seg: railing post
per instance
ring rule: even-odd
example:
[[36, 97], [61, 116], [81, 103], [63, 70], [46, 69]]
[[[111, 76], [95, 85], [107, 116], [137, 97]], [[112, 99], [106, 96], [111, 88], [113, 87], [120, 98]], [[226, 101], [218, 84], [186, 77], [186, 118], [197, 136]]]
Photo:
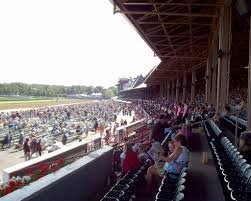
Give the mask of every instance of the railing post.
[[237, 143], [238, 139], [238, 121], [239, 113], [238, 111], [236, 115], [236, 119], [235, 132], [235, 145], [237, 148], [237, 144], [238, 142]]

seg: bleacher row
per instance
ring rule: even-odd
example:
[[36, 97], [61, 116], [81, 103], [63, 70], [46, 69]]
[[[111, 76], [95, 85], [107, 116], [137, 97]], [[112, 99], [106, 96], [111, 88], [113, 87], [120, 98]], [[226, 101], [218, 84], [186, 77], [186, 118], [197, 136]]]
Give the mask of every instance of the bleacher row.
[[[52, 128], [52, 124], [47, 122], [48, 123], [44, 125], [40, 125], [38, 129], [37, 127], [35, 134], [37, 139], [41, 139], [43, 137], [41, 136], [46, 136], [46, 145], [45, 147], [49, 146], [53, 144], [55, 139], [56, 140], [61, 141], [62, 137], [62, 134], [55, 135], [50, 132], [50, 131]], [[0, 129], [0, 141], [2, 141], [4, 136], [5, 135], [9, 133], [9, 131], [11, 131], [12, 137], [12, 147], [14, 144], [14, 146], [18, 144], [20, 132], [20, 130], [23, 130], [24, 134], [24, 138], [30, 138], [32, 133], [31, 128], [32, 127], [28, 127], [23, 129], [19, 129], [9, 128], [5, 127]], [[80, 122], [80, 119], [76, 118], [66, 123], [70, 124], [68, 126], [70, 132], [68, 133], [71, 135], [68, 135], [67, 142], [71, 142], [75, 140], [79, 139], [79, 135], [80, 134], [76, 133], [74, 125], [77, 123], [75, 122]]]
[[229, 140], [219, 128], [212, 120], [210, 120], [203, 123], [205, 131], [212, 153], [216, 166], [217, 171], [219, 176], [225, 198], [226, 201], [251, 201], [251, 167], [243, 157], [237, 149]]
[[235, 134], [236, 130], [236, 125], [237, 127], [237, 136], [239, 137], [242, 131], [243, 133], [246, 129], [247, 121], [241, 118], [238, 118], [234, 115], [228, 115], [230, 116], [225, 116], [227, 117], [222, 118], [220, 123], [226, 128], [233, 134]]
[[[145, 175], [147, 170], [150, 166], [150, 162], [146, 161], [138, 170], [129, 172], [110, 189], [100, 201], [120, 201], [141, 200], [137, 196], [137, 191], [145, 185], [144, 179], [144, 175]], [[162, 180], [157, 192], [154, 193], [153, 201], [179, 201], [183, 200], [184, 196], [183, 192], [185, 187], [186, 178], [185, 180], [187, 168], [183, 168], [180, 174], [168, 174], [162, 178]]]

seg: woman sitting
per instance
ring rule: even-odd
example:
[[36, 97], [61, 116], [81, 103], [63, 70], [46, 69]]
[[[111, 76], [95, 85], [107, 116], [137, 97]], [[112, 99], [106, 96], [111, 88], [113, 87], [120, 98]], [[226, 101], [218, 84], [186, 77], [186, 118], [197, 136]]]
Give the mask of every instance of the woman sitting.
[[251, 161], [251, 131], [247, 131], [247, 132], [241, 134], [240, 139], [239, 146], [239, 150], [240, 152], [246, 160], [250, 163]]
[[123, 174], [125, 174], [129, 172], [130, 171], [136, 170], [139, 166], [140, 164], [137, 153], [132, 150], [132, 145], [130, 144], [126, 144], [124, 148], [124, 158], [123, 156], [120, 158], [124, 159], [122, 163], [122, 170]]
[[186, 139], [184, 135], [179, 134], [178, 136], [177, 134], [173, 142], [174, 146], [175, 147], [173, 152], [169, 154], [166, 158], [163, 153], [161, 151], [159, 156], [160, 160], [165, 162], [164, 167], [161, 169], [156, 168], [156, 166], [152, 166], [148, 168], [146, 177], [146, 181], [149, 188], [151, 186], [153, 177], [156, 176], [160, 177], [164, 176], [165, 173], [173, 173], [178, 174], [182, 169], [182, 168], [186, 166], [188, 162], [188, 150], [185, 145], [186, 145]]

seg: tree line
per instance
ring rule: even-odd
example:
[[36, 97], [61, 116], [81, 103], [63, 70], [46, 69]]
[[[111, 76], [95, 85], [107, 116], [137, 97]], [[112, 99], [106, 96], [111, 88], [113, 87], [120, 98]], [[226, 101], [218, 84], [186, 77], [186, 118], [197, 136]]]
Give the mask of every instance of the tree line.
[[114, 87], [105, 88], [101, 86], [97, 86], [95, 87], [91, 86], [75, 85], [71, 86], [53, 85], [34, 84], [16, 83], [0, 83], [0, 95], [19, 95], [30, 96], [51, 97], [67, 97], [65, 96], [70, 95], [83, 94], [90, 95], [93, 93], [102, 93], [103, 98], [110, 98], [117, 95], [117, 89]]

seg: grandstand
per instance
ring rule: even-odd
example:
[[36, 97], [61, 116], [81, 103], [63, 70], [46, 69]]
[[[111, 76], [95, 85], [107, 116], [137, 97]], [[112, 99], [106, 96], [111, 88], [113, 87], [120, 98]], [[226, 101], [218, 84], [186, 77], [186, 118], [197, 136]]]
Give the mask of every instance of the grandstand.
[[[126, 131], [117, 133], [114, 138], [119, 140], [111, 146], [100, 146], [99, 149], [63, 168], [51, 176], [49, 175], [24, 188], [3, 197], [4, 201], [20, 196], [20, 200], [67, 200], [80, 201], [84, 200], [121, 201], [195, 201], [251, 201], [251, 161], [242, 152], [239, 146], [240, 137], [248, 133], [244, 132], [251, 129], [251, 34], [250, 0], [206, 0], [197, 0], [193, 1], [185, 0], [169, 1], [157, 0], [153, 1], [143, 0], [112, 0], [114, 7], [114, 13], [121, 13], [128, 20], [143, 39], [161, 60], [160, 64], [152, 69], [144, 79], [145, 87], [133, 86], [125, 90], [120, 91], [120, 98], [125, 106], [119, 107], [119, 112], [132, 108], [135, 113], [142, 121], [130, 130], [132, 137]], [[179, 172], [175, 173], [166, 172], [162, 176], [157, 178], [152, 187], [148, 189], [145, 175], [148, 175], [149, 167], [156, 162], [154, 157], [148, 159], [126, 172], [119, 165], [123, 154], [122, 146], [130, 141], [133, 145], [141, 143], [147, 146], [152, 146], [150, 139], [153, 134], [154, 126], [164, 119], [168, 121], [168, 127], [172, 130], [167, 133], [160, 144], [167, 150], [166, 140], [172, 138], [171, 133], [181, 133], [186, 136], [189, 159]], [[189, 111], [187, 118], [179, 119], [179, 104], [182, 100], [184, 108], [188, 102]], [[247, 107], [237, 108], [241, 101], [247, 102]], [[160, 113], [169, 113], [162, 117]], [[29, 189], [29, 195], [24, 195]]]

